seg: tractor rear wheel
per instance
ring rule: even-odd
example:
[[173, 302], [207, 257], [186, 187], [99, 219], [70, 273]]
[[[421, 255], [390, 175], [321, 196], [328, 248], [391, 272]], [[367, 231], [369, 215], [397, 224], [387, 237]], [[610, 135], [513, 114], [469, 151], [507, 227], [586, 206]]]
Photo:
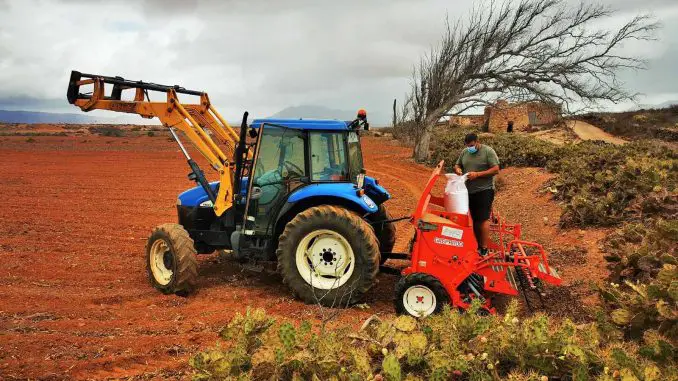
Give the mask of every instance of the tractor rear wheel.
[[157, 289], [166, 294], [174, 293], [183, 296], [187, 295], [194, 290], [197, 279], [197, 259], [193, 241], [186, 230], [179, 224], [168, 223], [157, 226], [152, 232], [147, 242], [146, 249], [146, 257], [147, 273], [150, 283]]
[[330, 307], [343, 307], [359, 302], [376, 281], [380, 257], [378, 241], [371, 226], [357, 214], [341, 207], [328, 205], [322, 205], [307, 209], [296, 216], [288, 223], [280, 236], [276, 253], [278, 262], [278, 270], [294, 294], [306, 303], [316, 303]]
[[[381, 253], [385, 253], [392, 252], [396, 241], [396, 228], [393, 222], [378, 223], [378, 222], [392, 219], [385, 206], [382, 203], [379, 207], [378, 211], [371, 215], [370, 214], [370, 219], [374, 222], [372, 226], [374, 228], [376, 236], [379, 242], [379, 249]], [[388, 258], [385, 254], [381, 254], [380, 264], [385, 263]]]
[[413, 273], [401, 278], [396, 285], [395, 309], [398, 314], [408, 314], [415, 317], [424, 317], [441, 312], [444, 305], [449, 303], [450, 299], [446, 290], [440, 281], [436, 278], [428, 274], [420, 273]]

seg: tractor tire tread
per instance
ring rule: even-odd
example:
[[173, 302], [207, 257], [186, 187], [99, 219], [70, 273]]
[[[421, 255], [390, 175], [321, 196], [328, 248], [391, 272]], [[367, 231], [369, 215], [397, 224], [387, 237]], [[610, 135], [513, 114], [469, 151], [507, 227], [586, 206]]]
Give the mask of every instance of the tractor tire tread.
[[[283, 283], [289, 287], [294, 295], [309, 304], [319, 303], [325, 306], [335, 306], [336, 297], [325, 298], [318, 300], [310, 285], [301, 278], [294, 262], [296, 254], [296, 244], [302, 237], [295, 233], [309, 224], [321, 221], [341, 221], [358, 236], [358, 241], [364, 245], [365, 252], [363, 269], [359, 270], [363, 273], [358, 283], [352, 291], [346, 305], [358, 303], [364, 295], [376, 282], [376, 277], [378, 273], [380, 260], [379, 243], [370, 225], [357, 214], [344, 208], [332, 205], [319, 205], [304, 210], [288, 222], [279, 238], [278, 247], [276, 251], [278, 273], [283, 277]], [[356, 256], [360, 254], [353, 252]]]
[[165, 223], [154, 228], [147, 243], [146, 250], [147, 256], [146, 261], [149, 261], [148, 254], [153, 241], [152, 238], [158, 235], [167, 237], [174, 253], [176, 264], [174, 279], [167, 287], [161, 286], [154, 281], [152, 271], [147, 270], [149, 279], [155, 288], [166, 294], [174, 294], [186, 296], [194, 291], [196, 287], [198, 275], [197, 253], [195, 248], [193, 239], [189, 236], [188, 232], [180, 225], [175, 223]]
[[[389, 222], [387, 223], [370, 225], [375, 232], [379, 243], [379, 249], [381, 253], [392, 252], [396, 241], [396, 228], [394, 222]], [[371, 215], [371, 218], [373, 222], [393, 219], [383, 203], [379, 207], [378, 211]], [[381, 255], [380, 264], [384, 264], [389, 257]]]

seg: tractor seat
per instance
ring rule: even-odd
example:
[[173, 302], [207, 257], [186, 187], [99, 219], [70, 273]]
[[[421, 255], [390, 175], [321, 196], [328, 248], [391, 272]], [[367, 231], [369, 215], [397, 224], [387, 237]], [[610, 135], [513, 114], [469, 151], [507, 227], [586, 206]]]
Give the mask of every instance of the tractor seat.
[[421, 218], [424, 222], [443, 224], [447, 225], [460, 226], [460, 225], [446, 218], [430, 213], [425, 213]]

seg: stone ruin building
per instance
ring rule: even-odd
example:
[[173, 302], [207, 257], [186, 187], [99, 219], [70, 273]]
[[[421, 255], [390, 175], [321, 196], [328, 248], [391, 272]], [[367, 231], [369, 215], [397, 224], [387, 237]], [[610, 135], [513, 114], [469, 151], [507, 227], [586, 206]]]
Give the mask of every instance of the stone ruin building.
[[535, 126], [549, 125], [555, 123], [561, 119], [562, 113], [561, 105], [539, 101], [535, 101], [515, 103], [510, 103], [505, 100], [499, 100], [492, 105], [486, 107], [483, 115], [460, 115], [451, 117], [448, 122], [451, 126], [473, 127], [477, 127], [485, 131], [493, 133], [502, 132], [525, 131]]

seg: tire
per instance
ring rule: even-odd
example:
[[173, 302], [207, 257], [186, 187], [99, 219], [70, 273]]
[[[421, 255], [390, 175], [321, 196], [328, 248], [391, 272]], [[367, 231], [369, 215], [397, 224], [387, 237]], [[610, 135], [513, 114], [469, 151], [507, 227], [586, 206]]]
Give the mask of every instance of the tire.
[[193, 241], [186, 230], [180, 224], [168, 223], [157, 226], [152, 232], [146, 244], [146, 266], [148, 278], [153, 287], [165, 294], [174, 294], [185, 296], [194, 291], [197, 280], [197, 259]]
[[344, 307], [361, 301], [366, 292], [376, 283], [380, 257], [378, 241], [371, 226], [357, 214], [341, 207], [328, 205], [320, 205], [308, 209], [295, 216], [285, 227], [279, 238], [277, 253], [278, 271], [282, 275], [284, 283], [292, 290], [293, 294], [306, 303], [319, 304], [330, 307]]
[[[396, 285], [395, 294], [395, 309], [398, 314], [408, 314], [415, 317], [423, 317], [439, 313], [442, 311], [444, 305], [450, 303], [449, 295], [444, 287], [437, 278], [427, 274], [421, 273], [413, 273], [401, 278]], [[418, 302], [425, 303], [421, 306], [414, 306]], [[421, 301], [417, 298], [423, 297]]]
[[[375, 234], [379, 242], [379, 247], [380, 253], [385, 253], [392, 252], [396, 241], [396, 228], [394, 222], [382, 223], [384, 224], [376, 223], [371, 226], [374, 228]], [[374, 222], [392, 219], [385, 206], [381, 203], [377, 212], [376, 212], [369, 217]], [[384, 264], [388, 260], [388, 256], [381, 254], [380, 264]]]

